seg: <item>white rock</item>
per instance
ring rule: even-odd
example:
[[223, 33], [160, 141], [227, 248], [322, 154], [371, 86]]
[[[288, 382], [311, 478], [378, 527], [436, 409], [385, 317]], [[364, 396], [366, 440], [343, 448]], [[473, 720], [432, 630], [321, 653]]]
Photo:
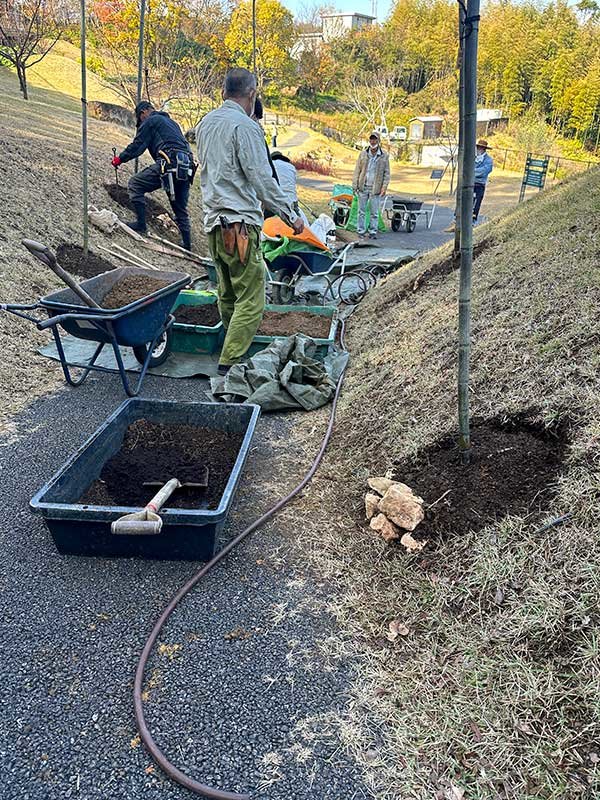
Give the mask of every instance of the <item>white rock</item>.
[[422, 499], [414, 495], [412, 491], [403, 484], [395, 484], [389, 487], [379, 505], [379, 510], [391, 521], [404, 530], [413, 531], [424, 518], [424, 514], [422, 506]]
[[399, 538], [399, 530], [384, 514], [380, 513], [371, 519], [370, 524], [371, 528], [381, 534], [385, 541], [390, 541]]

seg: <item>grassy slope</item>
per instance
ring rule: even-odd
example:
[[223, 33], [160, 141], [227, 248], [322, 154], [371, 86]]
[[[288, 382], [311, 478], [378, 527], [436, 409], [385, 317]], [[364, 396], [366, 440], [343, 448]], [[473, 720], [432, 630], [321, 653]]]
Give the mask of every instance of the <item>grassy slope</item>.
[[[46, 57], [27, 71], [28, 84], [32, 87], [52, 90], [77, 99], [81, 98], [81, 73], [80, 50], [68, 41], [58, 43]], [[88, 69], [87, 74], [87, 91], [88, 99], [115, 103], [123, 105], [123, 99], [112, 89], [103, 83], [97, 75]]]
[[[573, 509], [573, 521], [536, 537], [537, 522], [510, 516], [474, 535], [462, 529], [435, 551], [408, 557], [399, 546], [386, 546], [358, 523], [368, 474], [383, 474], [393, 463], [456, 430], [457, 273], [435, 280], [421, 291], [399, 301], [401, 289], [444, 253], [434, 252], [373, 290], [350, 319], [348, 341], [352, 356], [331, 454], [306, 499], [314, 513], [302, 509], [303, 534], [312, 548], [313, 563], [339, 590], [331, 609], [341, 622], [340, 648], [360, 657], [349, 715], [341, 724], [347, 743], [362, 760], [378, 799], [454, 798], [448, 782], [466, 790], [465, 798], [551, 799], [600, 797], [598, 735], [600, 731], [598, 610], [600, 598], [600, 549], [597, 525], [600, 452], [598, 310], [600, 306], [600, 170], [537, 197], [476, 232], [490, 246], [475, 262], [473, 288], [472, 413], [484, 417], [533, 409], [533, 416], [549, 426], [564, 418], [573, 424], [572, 440], [557, 496], [547, 511], [548, 520]], [[385, 639], [390, 620], [404, 621], [411, 633], [391, 643]], [[506, 595], [501, 606], [493, 602], [499, 587]]]
[[[52, 274], [28, 255], [20, 243], [22, 238], [38, 239], [55, 248], [62, 242], [82, 243], [81, 181], [81, 122], [78, 104], [68, 95], [44, 89], [32, 89], [30, 101], [21, 100], [16, 79], [8, 70], [0, 68], [0, 148], [5, 155], [3, 167], [6, 190], [0, 222], [0, 302], [31, 302], [57, 284]], [[59, 367], [35, 354], [36, 348], [49, 340], [48, 334], [38, 334], [31, 324], [2, 312], [0, 316], [0, 372], [2, 376], [0, 387], [4, 400], [0, 412], [0, 427], [13, 414], [36, 397], [56, 386], [61, 379]], [[89, 123], [89, 163], [90, 203], [100, 208], [110, 208], [125, 219], [129, 213], [113, 203], [102, 185], [115, 179], [110, 163], [112, 145], [120, 149], [130, 141], [132, 133], [121, 127], [91, 119]], [[160, 267], [184, 271], [194, 270], [191, 263], [168, 258], [139, 249], [134, 241], [124, 234], [105, 235], [90, 227], [91, 249], [111, 261], [97, 246], [110, 247], [115, 242]], [[201, 231], [198, 180], [193, 188], [190, 204], [194, 237], [198, 251], [204, 252], [205, 242]], [[124, 184], [133, 171], [129, 164], [119, 171]], [[166, 197], [160, 191], [156, 197], [168, 208]], [[113, 259], [114, 265], [123, 265], [117, 259]]]

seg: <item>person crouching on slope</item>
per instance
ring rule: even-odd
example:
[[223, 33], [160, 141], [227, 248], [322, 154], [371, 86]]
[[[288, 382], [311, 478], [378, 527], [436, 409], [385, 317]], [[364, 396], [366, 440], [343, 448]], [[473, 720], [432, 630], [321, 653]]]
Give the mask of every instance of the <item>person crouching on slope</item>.
[[182, 167], [173, 177], [172, 185], [173, 193], [168, 195], [182, 239], [184, 249], [191, 250], [191, 231], [190, 220], [187, 208], [191, 183], [195, 169], [192, 151], [179, 126], [166, 112], [158, 112], [148, 101], [143, 101], [135, 107], [137, 131], [136, 137], [120, 154], [112, 159], [112, 165], [117, 168], [121, 164], [137, 158], [148, 150], [155, 163], [132, 176], [128, 184], [129, 196], [136, 214], [136, 220], [128, 225], [134, 230], [140, 233], [146, 233], [146, 207], [145, 194], [156, 190], [162, 187], [161, 172], [163, 162], [174, 167], [180, 163]]

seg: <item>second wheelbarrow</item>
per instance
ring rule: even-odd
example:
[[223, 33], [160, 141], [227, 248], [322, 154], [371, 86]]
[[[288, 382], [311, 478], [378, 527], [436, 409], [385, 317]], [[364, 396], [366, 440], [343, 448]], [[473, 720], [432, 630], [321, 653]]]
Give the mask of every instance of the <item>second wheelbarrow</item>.
[[[171, 311], [179, 291], [190, 282], [190, 275], [178, 272], [165, 272], [137, 267], [121, 267], [81, 282], [80, 287], [99, 305], [115, 285], [128, 276], [139, 276], [164, 281], [164, 285], [157, 290], [126, 305], [115, 309], [93, 308], [84, 305], [79, 297], [70, 289], [56, 291], [41, 298], [38, 302], [25, 305], [1, 304], [0, 309], [34, 322], [40, 331], [51, 328], [65, 379], [72, 386], [80, 386], [92, 371], [115, 373], [114, 369], [97, 365], [96, 361], [107, 344], [112, 347], [118, 370], [126, 395], [134, 398], [139, 392], [148, 368], [163, 363], [169, 355], [169, 332], [174, 320]], [[59, 327], [76, 338], [97, 342], [97, 347], [87, 363], [68, 362], [59, 331]], [[142, 368], [134, 386], [129, 382], [119, 347], [131, 347]], [[30, 313], [40, 309], [48, 315], [49, 319], [40, 319]], [[81, 375], [74, 377], [70, 368], [82, 369]]]

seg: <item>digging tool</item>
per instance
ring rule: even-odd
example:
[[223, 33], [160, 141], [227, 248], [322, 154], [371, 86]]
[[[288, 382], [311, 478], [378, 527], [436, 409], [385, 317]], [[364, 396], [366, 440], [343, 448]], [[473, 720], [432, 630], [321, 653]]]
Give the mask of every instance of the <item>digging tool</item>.
[[46, 245], [32, 240], [25, 239], [21, 242], [28, 250], [33, 255], [40, 261], [51, 269], [89, 308], [101, 309], [101, 306], [74, 280], [72, 276], [61, 267], [58, 263], [55, 255]]
[[164, 484], [148, 504], [140, 511], [125, 515], [111, 523], [111, 533], [117, 535], [156, 535], [161, 532], [163, 521], [158, 513], [160, 509], [173, 493], [182, 486], [177, 478], [173, 478]]
[[[200, 489], [204, 489], [208, 487], [209, 472], [208, 467], [204, 466], [198, 470], [198, 482], [188, 482], [180, 483], [180, 488]], [[142, 484], [143, 487], [154, 488], [161, 487], [164, 483], [161, 481], [147, 481]]]
[[[115, 174], [116, 185], [119, 186], [118, 170], [118, 166], [114, 166]], [[112, 149], [114, 159], [117, 155], [117, 150], [115, 146]]]

